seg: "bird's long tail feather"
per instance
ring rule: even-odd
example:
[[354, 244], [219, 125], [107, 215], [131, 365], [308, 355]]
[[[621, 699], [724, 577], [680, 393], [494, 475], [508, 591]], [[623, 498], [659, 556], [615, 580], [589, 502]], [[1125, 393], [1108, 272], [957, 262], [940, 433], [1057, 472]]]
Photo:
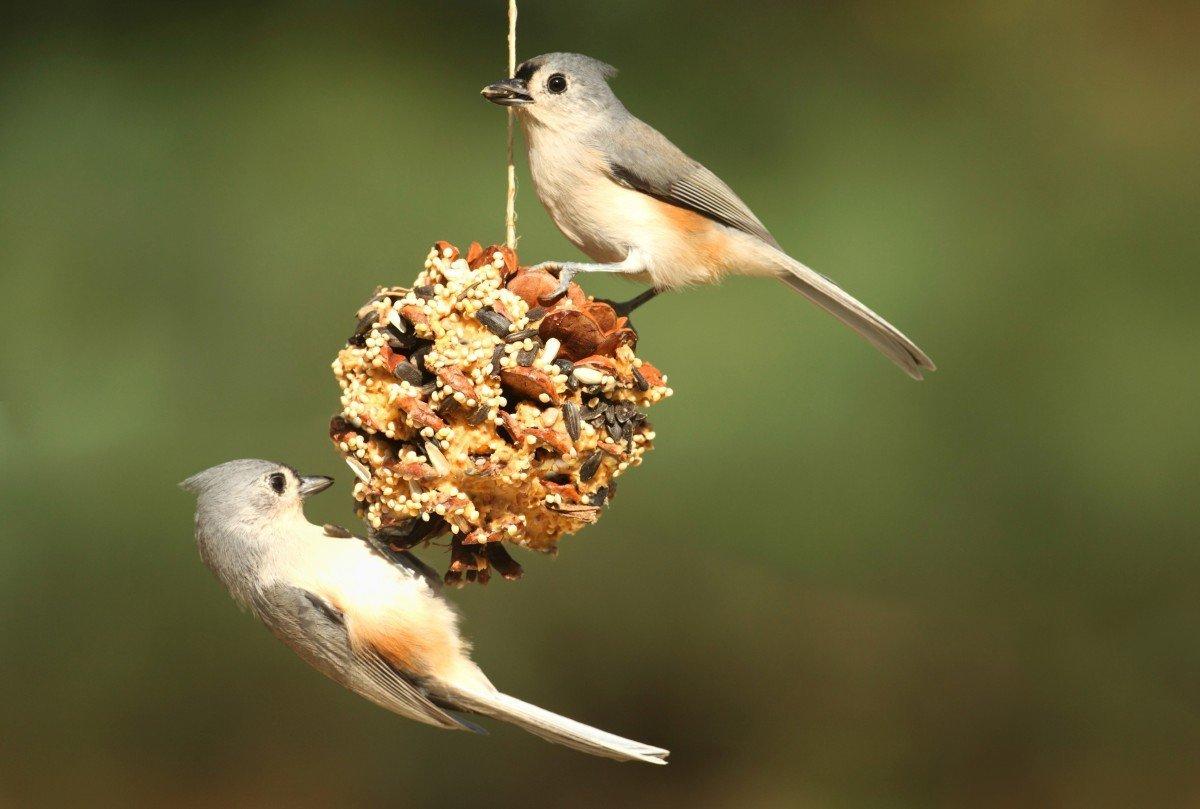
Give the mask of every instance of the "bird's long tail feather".
[[578, 722], [498, 692], [484, 694], [458, 692], [455, 696], [456, 707], [511, 723], [546, 740], [594, 755], [619, 760], [634, 760], [661, 765], [665, 764], [670, 751], [621, 737]]
[[924, 372], [936, 370], [934, 363], [918, 346], [891, 324], [827, 278], [781, 252], [775, 251], [778, 257], [778, 264], [785, 271], [778, 276], [788, 286], [801, 294], [853, 329], [914, 379], [921, 380]]

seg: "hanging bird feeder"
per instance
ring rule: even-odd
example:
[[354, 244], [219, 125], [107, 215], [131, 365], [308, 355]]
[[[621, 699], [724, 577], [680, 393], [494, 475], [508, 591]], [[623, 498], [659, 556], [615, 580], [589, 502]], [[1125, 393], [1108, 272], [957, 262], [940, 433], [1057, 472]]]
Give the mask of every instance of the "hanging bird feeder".
[[486, 582], [492, 569], [507, 578], [519, 578], [522, 569], [505, 550], [505, 543], [553, 553], [560, 538], [598, 520], [616, 492], [616, 478], [640, 463], [655, 437], [643, 411], [672, 393], [665, 378], [653, 365], [636, 356], [637, 332], [607, 303], [587, 296], [575, 283], [550, 307], [539, 301], [558, 284], [551, 273], [519, 266], [515, 253], [506, 246], [472, 247], [464, 257], [448, 242], [437, 242], [411, 287], [383, 287], [359, 310], [357, 327], [332, 366], [341, 389], [341, 411], [331, 421], [330, 436], [359, 479], [352, 494], [373, 538], [398, 552], [448, 534], [451, 538], [447, 583]]

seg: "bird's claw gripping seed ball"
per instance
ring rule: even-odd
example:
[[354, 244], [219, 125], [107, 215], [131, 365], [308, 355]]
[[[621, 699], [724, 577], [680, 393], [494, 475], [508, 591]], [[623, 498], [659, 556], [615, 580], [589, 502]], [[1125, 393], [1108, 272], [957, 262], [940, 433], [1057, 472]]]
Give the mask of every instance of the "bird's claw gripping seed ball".
[[514, 253], [506, 247], [472, 245], [465, 257], [450, 243], [437, 242], [412, 288], [383, 287], [359, 310], [353, 334], [332, 365], [342, 391], [340, 413], [331, 420], [331, 438], [358, 478], [353, 494], [373, 539], [399, 552], [447, 533], [452, 535], [447, 583], [486, 582], [493, 570], [506, 578], [519, 578], [522, 568], [506, 552], [503, 542], [554, 553], [559, 538], [597, 520], [615, 492], [615, 478], [640, 462], [655, 436], [641, 411], [671, 394], [663, 374], [634, 354], [638, 334], [606, 303], [591, 299], [573, 282], [553, 304], [542, 304], [559, 282], [543, 269], [519, 267]]
[[538, 297], [540, 304], [550, 306], [566, 294], [577, 272], [554, 262], [546, 262], [536, 266], [533, 270], [557, 270], [557, 285], [550, 291]]

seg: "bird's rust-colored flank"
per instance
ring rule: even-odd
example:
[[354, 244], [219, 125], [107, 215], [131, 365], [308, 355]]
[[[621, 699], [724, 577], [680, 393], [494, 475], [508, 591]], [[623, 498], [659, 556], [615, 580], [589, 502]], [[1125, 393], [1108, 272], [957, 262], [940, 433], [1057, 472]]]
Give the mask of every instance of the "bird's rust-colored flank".
[[677, 249], [692, 259], [686, 263], [694, 269], [705, 269], [714, 276], [728, 270], [727, 259], [729, 252], [729, 237], [722, 227], [712, 219], [689, 209], [651, 198], [649, 202], [653, 209], [671, 225], [663, 231], [676, 234], [680, 241]]

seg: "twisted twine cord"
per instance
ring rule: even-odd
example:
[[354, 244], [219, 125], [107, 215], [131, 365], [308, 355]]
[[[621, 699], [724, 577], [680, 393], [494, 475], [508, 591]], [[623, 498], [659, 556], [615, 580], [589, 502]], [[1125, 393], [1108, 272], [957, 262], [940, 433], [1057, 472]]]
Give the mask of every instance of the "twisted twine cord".
[[[507, 183], [505, 223], [506, 227], [505, 243], [511, 249], [516, 249], [516, 211], [515, 207], [516, 191], [516, 183], [514, 159], [514, 110], [510, 107], [507, 111]], [[516, 37], [517, 5], [516, 0], [508, 0], [508, 31], [507, 35], [508, 55], [508, 76], [513, 77], [516, 69]]]

